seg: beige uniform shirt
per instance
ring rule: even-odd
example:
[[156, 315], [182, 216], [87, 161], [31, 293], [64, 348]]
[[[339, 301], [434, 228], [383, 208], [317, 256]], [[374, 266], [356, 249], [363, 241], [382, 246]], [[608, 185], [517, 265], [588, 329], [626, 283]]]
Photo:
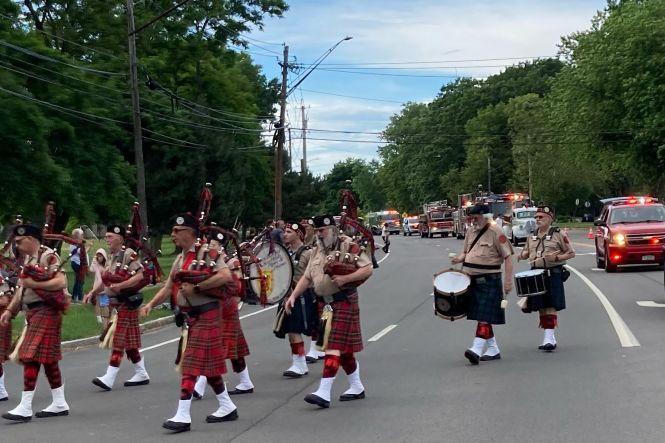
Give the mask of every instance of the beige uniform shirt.
[[[25, 265], [38, 264], [43, 269], [47, 269], [47, 273], [52, 273], [58, 269], [61, 263], [60, 258], [56, 252], [48, 247], [42, 250], [41, 255], [38, 253], [32, 256], [26, 256], [24, 263]], [[33, 289], [23, 288], [22, 303], [27, 304], [43, 301], [42, 299]]]
[[464, 266], [463, 271], [471, 275], [479, 275], [500, 272], [500, 267], [503, 263], [505, 259], [513, 254], [513, 249], [501, 229], [490, 224], [489, 227], [471, 250], [469, 248], [482, 229], [477, 229], [473, 226], [468, 229], [465, 236], [463, 251], [466, 254], [464, 262], [467, 263], [480, 265], [499, 266], [497, 269], [480, 269]]
[[[303, 276], [308, 278], [313, 282], [312, 286], [317, 296], [329, 297], [341, 291], [340, 289], [324, 271], [324, 267], [327, 261], [327, 256], [333, 254], [338, 250], [344, 256], [354, 244], [349, 237], [344, 236], [340, 236], [339, 241], [339, 247], [331, 253], [326, 253], [323, 249], [318, 246], [313, 249], [310, 256], [309, 262]], [[358, 268], [366, 266], [371, 264], [371, 260], [366, 253], [361, 253], [357, 262]]]
[[310, 260], [312, 252], [312, 248], [306, 248], [308, 249], [303, 249], [299, 256], [296, 262], [296, 257], [297, 251], [293, 253], [292, 258], [294, 271], [293, 278], [293, 286], [295, 286], [303, 275], [304, 274]]
[[[551, 237], [547, 235], [549, 233], [541, 234], [537, 232], [527, 238], [525, 248], [529, 253], [528, 261], [533, 262], [532, 267], [537, 268], [544, 268], [545, 264], [542, 257], [557, 254], [574, 251], [567, 236], [562, 231], [557, 231], [552, 233]], [[561, 260], [556, 262], [548, 262], [546, 267], [553, 267], [567, 264], [565, 260]]]
[[[178, 290], [177, 299], [177, 305], [184, 307], [200, 306], [219, 299], [207, 295], [203, 293], [195, 294], [189, 297], [186, 297]], [[169, 283], [173, 284], [173, 278], [177, 272], [181, 270], [186, 257], [186, 253], [180, 253], [177, 257], [172, 266], [167, 284]], [[224, 255], [220, 253], [212, 269], [212, 274], [228, 267], [224, 260]], [[196, 260], [200, 261], [205, 259], [205, 252], [204, 247], [201, 247], [198, 252]], [[188, 252], [193, 252], [197, 249], [193, 245]], [[195, 266], [193, 261], [187, 269], [191, 269]], [[210, 259], [208, 259], [205, 266], [209, 266]]]
[[[123, 253], [122, 250], [115, 254], [109, 254], [110, 257], [107, 263], [105, 270], [114, 273], [118, 272], [126, 267], [131, 276], [143, 269], [143, 266], [138, 255], [132, 258], [136, 252], [130, 248], [126, 248]], [[108, 287], [105, 287], [106, 294], [110, 294]]]

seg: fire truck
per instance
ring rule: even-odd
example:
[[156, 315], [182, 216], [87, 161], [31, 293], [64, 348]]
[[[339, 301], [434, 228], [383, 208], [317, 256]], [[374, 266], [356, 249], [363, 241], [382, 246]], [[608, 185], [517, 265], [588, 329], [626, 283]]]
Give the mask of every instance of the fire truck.
[[[458, 239], [463, 239], [466, 231], [469, 227], [468, 220], [468, 209], [476, 203], [488, 204], [494, 219], [498, 214], [504, 232], [511, 233], [513, 229], [513, 210], [516, 209], [531, 206], [531, 200], [527, 194], [519, 193], [489, 194], [490, 193], [469, 193], [458, 195], [458, 210], [454, 217], [455, 221], [455, 234]], [[508, 238], [512, 236], [507, 234]]]
[[420, 233], [422, 238], [428, 237], [431, 238], [435, 235], [440, 235], [445, 238], [452, 234], [454, 230], [453, 212], [453, 208], [449, 207], [447, 200], [437, 201], [423, 204], [423, 214], [426, 220], [426, 224], [420, 223]]

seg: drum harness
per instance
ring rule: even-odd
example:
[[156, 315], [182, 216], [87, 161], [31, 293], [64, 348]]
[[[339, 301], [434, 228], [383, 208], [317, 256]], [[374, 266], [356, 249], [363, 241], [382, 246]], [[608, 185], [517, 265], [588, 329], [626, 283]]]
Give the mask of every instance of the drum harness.
[[[500, 271], [502, 265], [488, 265], [469, 263], [464, 261], [462, 265], [466, 267], [477, 269], [490, 270], [496, 270]], [[471, 244], [469, 248], [464, 254], [468, 254], [475, 246], [484, 234], [486, 233], [490, 226], [489, 223], [482, 228], [476, 237]], [[470, 276], [472, 280], [477, 281], [481, 279], [487, 279], [491, 278], [490, 275], [481, 275], [477, 276]]]
[[[553, 226], [551, 226], [545, 236], [539, 238], [536, 231], [532, 237], [532, 241], [538, 241], [538, 244], [536, 246], [536, 250], [537, 258], [542, 258], [543, 263], [546, 277], [550, 278], [552, 270], [560, 270], [561, 276], [562, 281], [566, 281], [570, 277], [570, 272], [562, 265], [552, 267], [548, 267], [547, 263], [544, 256], [545, 254], [545, 240], [550, 241], [554, 233], [560, 232], [560, 228]], [[533, 266], [532, 264], [532, 269], [537, 269]]]

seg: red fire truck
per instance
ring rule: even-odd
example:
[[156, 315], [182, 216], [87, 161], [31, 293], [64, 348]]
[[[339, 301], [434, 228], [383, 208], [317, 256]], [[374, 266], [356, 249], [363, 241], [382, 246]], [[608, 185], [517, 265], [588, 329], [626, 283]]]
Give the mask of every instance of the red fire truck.
[[422, 238], [428, 237], [431, 238], [435, 235], [440, 235], [445, 238], [454, 232], [453, 208], [449, 207], [446, 200], [427, 203], [423, 204], [423, 214], [426, 218], [426, 224], [420, 224], [420, 232]]
[[469, 208], [476, 203], [488, 204], [494, 217], [499, 214], [504, 232], [510, 232], [512, 229], [512, 217], [513, 209], [531, 206], [531, 202], [528, 194], [516, 193], [493, 194], [483, 193], [468, 193], [458, 195], [458, 210], [455, 216], [455, 234], [459, 240], [465, 237], [465, 233], [469, 226], [467, 222]]

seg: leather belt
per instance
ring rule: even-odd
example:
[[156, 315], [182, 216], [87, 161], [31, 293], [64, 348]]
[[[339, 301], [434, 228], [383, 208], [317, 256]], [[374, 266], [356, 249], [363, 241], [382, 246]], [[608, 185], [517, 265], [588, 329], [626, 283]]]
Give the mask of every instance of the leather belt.
[[477, 264], [465, 262], [463, 262], [463, 267], [466, 267], [474, 269], [493, 270], [499, 270], [501, 269], [501, 265], [489, 265]]
[[205, 313], [215, 309], [219, 308], [219, 301], [214, 301], [199, 306], [189, 307], [183, 308], [185, 307], [180, 308], [181, 312], [185, 313], [189, 318], [195, 318]]
[[28, 310], [34, 309], [43, 306], [45, 303], [42, 301], [35, 301], [37, 302], [27, 303], [26, 306]]
[[487, 274], [472, 275], [469, 277], [473, 280], [477, 280], [483, 278], [487, 280], [491, 280], [500, 279], [501, 277], [501, 273], [489, 273]]

